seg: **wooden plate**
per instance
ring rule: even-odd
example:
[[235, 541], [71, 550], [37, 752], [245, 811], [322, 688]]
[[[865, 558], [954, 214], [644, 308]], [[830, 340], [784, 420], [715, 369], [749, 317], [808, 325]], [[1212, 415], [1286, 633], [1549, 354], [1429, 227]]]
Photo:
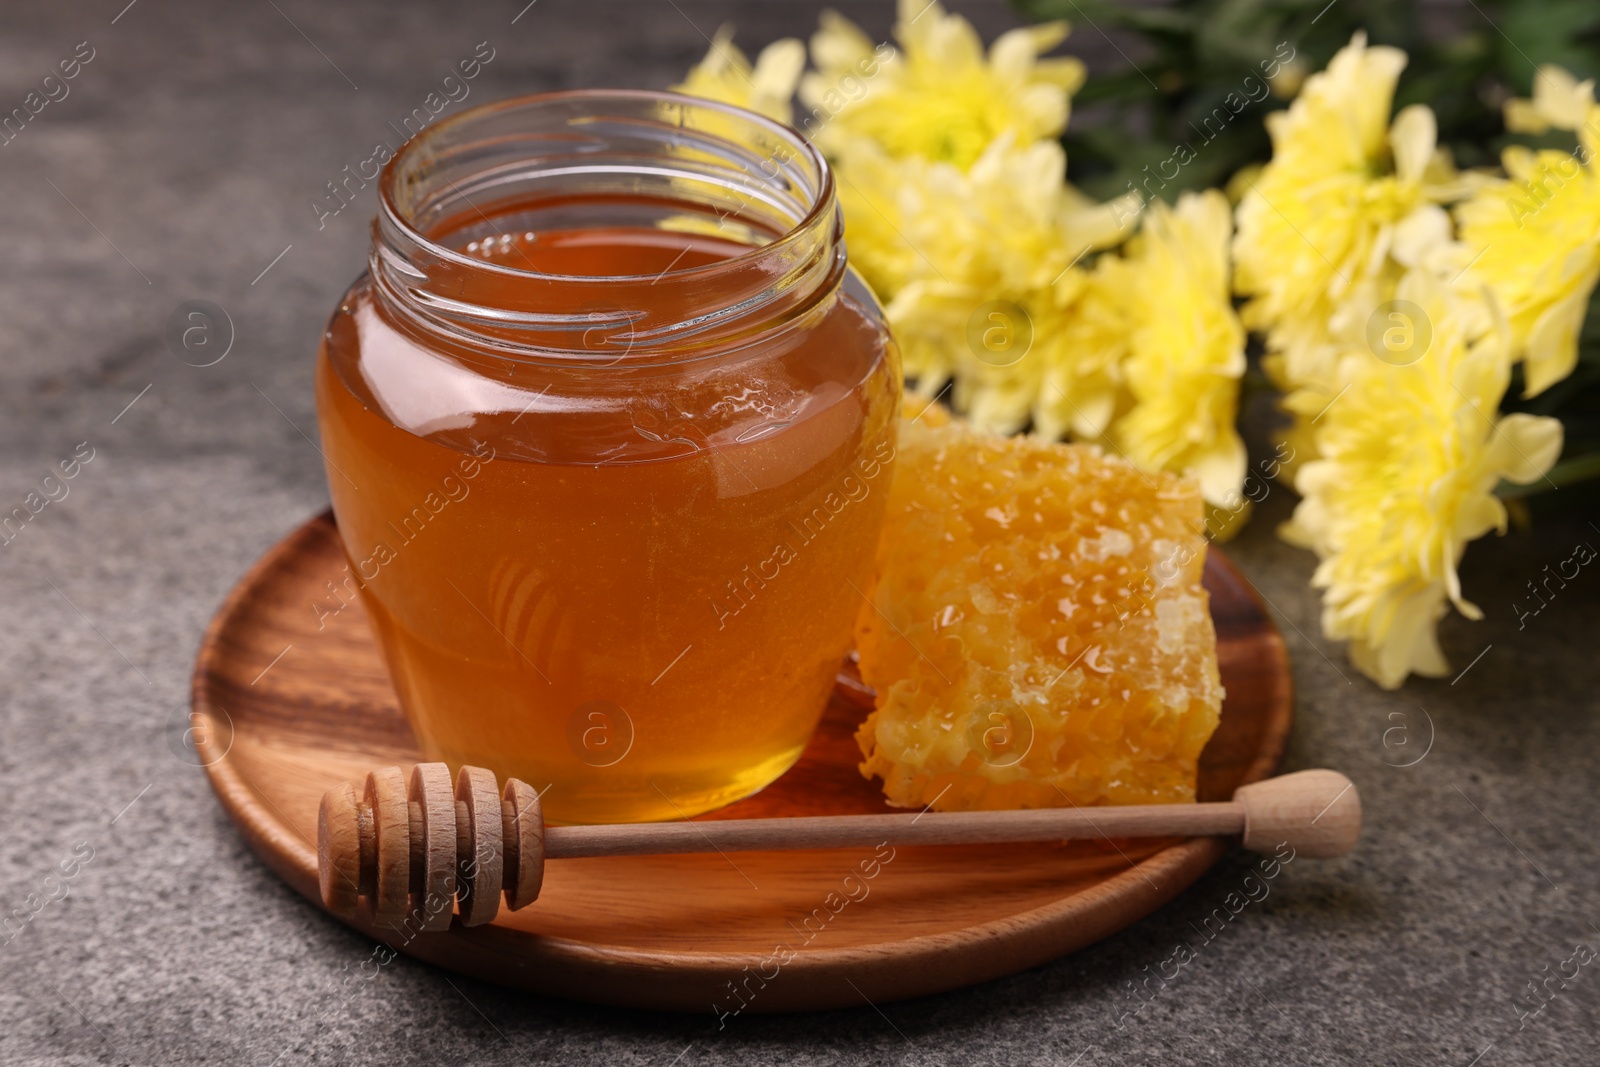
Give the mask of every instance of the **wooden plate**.
[[[538, 992], [627, 1006], [704, 1012], [775, 1012], [857, 1005], [941, 991], [1016, 972], [1090, 944], [1145, 916], [1196, 880], [1229, 846], [1223, 839], [1201, 839], [897, 849], [887, 861], [867, 850], [603, 858], [555, 861], [536, 904], [480, 927], [412, 936], [345, 919], [395, 949], [465, 974]], [[322, 792], [380, 765], [413, 763], [420, 757], [358, 605], [319, 622], [311, 607], [346, 562], [333, 519], [325, 514], [306, 523], [265, 555], [232, 591], [203, 640], [193, 680], [196, 747], [221, 802], [253, 849], [298, 892], [317, 902], [316, 815]], [[1270, 775], [1280, 760], [1291, 721], [1291, 684], [1284, 644], [1246, 581], [1220, 553], [1210, 553], [1205, 571], [1227, 695], [1220, 727], [1202, 756], [1201, 799], [1227, 799], [1238, 785]], [[865, 711], [843, 680], [814, 739], [798, 764], [767, 790], [705, 818], [886, 811], [876, 784], [859, 776], [853, 730]]]

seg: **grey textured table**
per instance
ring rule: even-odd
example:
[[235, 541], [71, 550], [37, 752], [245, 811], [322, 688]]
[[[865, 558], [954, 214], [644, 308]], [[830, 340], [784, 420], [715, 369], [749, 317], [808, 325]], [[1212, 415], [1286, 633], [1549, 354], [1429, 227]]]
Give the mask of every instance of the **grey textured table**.
[[[1445, 624], [1444, 643], [1464, 677], [1383, 693], [1354, 674], [1318, 634], [1310, 558], [1273, 540], [1290, 500], [1276, 489], [1232, 552], [1278, 611], [1294, 660], [1300, 707], [1288, 764], [1339, 766], [1362, 787], [1370, 822], [1353, 858], [1292, 864], [1146, 1003], [1132, 992], [1245, 880], [1249, 860], [1236, 854], [1151, 919], [1085, 952], [1015, 977], [932, 998], [808, 1017], [680, 1018], [520, 996], [401, 958], [340, 998], [371, 945], [294, 896], [246, 850], [198, 772], [171, 749], [197, 638], [232, 581], [271, 543], [327, 501], [312, 431], [311, 355], [327, 310], [363, 262], [372, 191], [321, 226], [311, 204], [347, 164], [353, 167], [482, 40], [495, 49], [468, 102], [546, 88], [601, 84], [665, 85], [705, 51], [704, 32], [732, 18], [749, 44], [814, 26], [813, 4], [539, 0], [514, 21], [523, 0], [445, 11], [398, 4], [98, 2], [9, 5], [0, 21], [0, 109], [7, 111], [84, 40], [95, 57], [0, 153], [0, 510], [10, 511], [84, 441], [94, 457], [0, 554], [0, 1063], [576, 1063], [699, 1064], [726, 1062], [1384, 1064], [1595, 1064], [1600, 1017], [1600, 967], [1587, 966], [1524, 1024], [1528, 983], [1555, 976], [1581, 940], [1600, 945], [1594, 768], [1600, 763], [1595, 636], [1600, 630], [1600, 576], [1586, 571], [1521, 629], [1511, 606], [1530, 579], [1600, 532], [1575, 518], [1472, 547], [1464, 577], [1487, 620]], [[170, 312], [190, 298], [220, 303], [238, 329], [228, 358], [204, 369], [178, 362], [161, 339]], [[1000, 4], [965, 4], [989, 35], [1012, 22]], [[892, 13], [883, 3], [850, 10], [883, 35]], [[1075, 40], [1090, 58], [1115, 55], [1086, 25]]]

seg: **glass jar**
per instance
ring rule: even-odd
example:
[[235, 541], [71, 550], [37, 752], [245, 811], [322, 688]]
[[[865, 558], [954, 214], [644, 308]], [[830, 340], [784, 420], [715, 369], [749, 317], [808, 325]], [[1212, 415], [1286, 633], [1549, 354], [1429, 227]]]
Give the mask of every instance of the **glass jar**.
[[764, 787], [796, 761], [817, 724], [865, 597], [892, 466], [900, 380], [898, 358], [875, 298], [847, 266], [832, 177], [822, 157], [793, 130], [738, 108], [661, 92], [583, 91], [515, 99], [466, 111], [413, 138], [383, 170], [369, 269], [345, 295], [327, 327], [316, 370], [318, 415], [334, 509], [357, 586], [405, 712], [428, 759], [485, 766], [539, 788], [548, 817], [569, 822], [668, 820], [707, 811]]

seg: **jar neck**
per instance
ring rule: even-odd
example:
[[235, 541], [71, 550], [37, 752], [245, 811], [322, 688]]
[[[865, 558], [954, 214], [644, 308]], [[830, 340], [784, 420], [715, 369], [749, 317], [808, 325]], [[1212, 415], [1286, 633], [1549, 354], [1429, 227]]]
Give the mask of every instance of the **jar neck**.
[[[577, 91], [527, 97], [475, 108], [430, 128], [406, 144], [382, 173], [370, 265], [375, 293], [397, 323], [440, 347], [519, 361], [565, 365], [674, 363], [739, 351], [805, 319], [836, 291], [845, 271], [842, 231], [831, 172], [820, 155], [793, 130], [742, 109], [670, 93], [633, 91]], [[675, 232], [730, 247], [734, 254], [702, 265], [647, 274], [593, 275], [541, 272], [527, 255], [489, 261], [467, 248], [497, 242], [503, 246], [553, 232], [620, 228]]]

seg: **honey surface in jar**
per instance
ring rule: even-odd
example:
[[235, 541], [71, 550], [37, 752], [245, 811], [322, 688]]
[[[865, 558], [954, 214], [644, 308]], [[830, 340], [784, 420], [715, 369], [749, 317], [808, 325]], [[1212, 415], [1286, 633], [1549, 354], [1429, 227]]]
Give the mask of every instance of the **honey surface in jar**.
[[[826, 702], [868, 579], [894, 457], [898, 370], [865, 291], [851, 278], [779, 339], [750, 353], [660, 367], [635, 367], [625, 352], [609, 367], [574, 372], [537, 363], [482, 366], [419, 340], [389, 313], [366, 279], [352, 288], [328, 327], [317, 372], [319, 418], [335, 509], [350, 564], [400, 697], [428, 758], [482, 765], [533, 784], [551, 820], [585, 822], [680, 818], [724, 804], [766, 785], [799, 757]], [[599, 277], [656, 275], [729, 260], [750, 247], [719, 238], [644, 226], [522, 232], [509, 227], [453, 247], [489, 262], [547, 275]]]

